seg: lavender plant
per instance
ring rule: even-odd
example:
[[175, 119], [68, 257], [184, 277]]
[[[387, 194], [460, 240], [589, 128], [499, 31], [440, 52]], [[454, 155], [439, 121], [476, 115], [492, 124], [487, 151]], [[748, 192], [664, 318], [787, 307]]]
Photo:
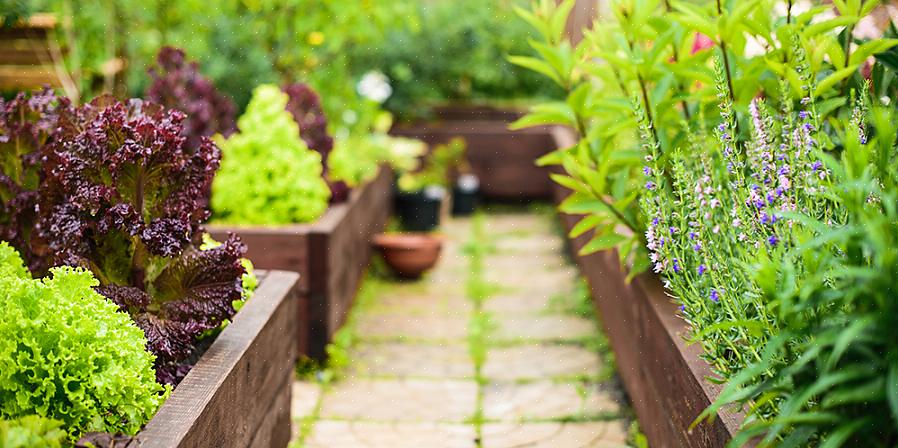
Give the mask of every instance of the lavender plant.
[[[896, 160], [896, 116], [893, 110], [878, 106], [868, 113], [860, 102], [843, 138], [846, 146], [839, 159], [829, 159], [826, 164], [833, 179], [828, 208], [839, 218], [835, 223], [825, 212], [822, 218], [802, 209], [784, 215], [795, 224], [792, 249], [778, 252], [765, 251], [748, 265], [760, 299], [768, 304], [780, 324], [778, 330], [759, 350], [760, 356], [732, 377], [715, 403], [701, 416], [708, 419], [727, 403], [740, 403], [749, 413], [744, 426], [731, 445], [740, 446], [752, 440], [759, 446], [846, 446], [889, 447], [898, 442], [898, 347], [894, 335], [896, 308], [892, 295], [898, 272], [898, 226], [898, 205]], [[868, 142], [868, 132], [877, 131]]]
[[[693, 339], [702, 343], [706, 358], [723, 380], [761, 357], [756, 347], [763, 346], [768, 335], [777, 333], [778, 324], [746, 264], [761, 252], [776, 256], [794, 246], [796, 237], [807, 230], [787, 215], [798, 211], [833, 224], [830, 175], [823, 164], [823, 150], [819, 141], [819, 122], [811, 95], [801, 101], [801, 111], [793, 111], [788, 101], [776, 118], [763, 100], [755, 98], [750, 105], [751, 139], [740, 144], [735, 137], [735, 117], [721, 63], [718, 78], [721, 120], [712, 137], [699, 134], [685, 150], [676, 152], [663, 164], [659, 162], [659, 145], [650, 131], [648, 119], [638, 103], [636, 109], [646, 153], [645, 190], [640, 202], [648, 222], [645, 235], [654, 271], [662, 275], [668, 288], [681, 304], [680, 313], [693, 329]], [[813, 91], [806, 65], [803, 71], [808, 95]]]

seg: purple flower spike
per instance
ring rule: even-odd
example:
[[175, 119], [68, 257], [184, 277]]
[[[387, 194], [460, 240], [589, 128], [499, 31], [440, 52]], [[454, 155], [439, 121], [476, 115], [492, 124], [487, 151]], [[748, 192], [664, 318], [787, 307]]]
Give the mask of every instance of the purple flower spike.
[[650, 181], [649, 181], [645, 184], [645, 188], [649, 190], [653, 190], [654, 189], [656, 185], [654, 182]]
[[714, 303], [718, 303], [720, 299], [718, 291], [716, 289], [712, 289], [710, 293], [710, 298]]
[[643, 172], [646, 176], [650, 176], [652, 174], [652, 170], [651, 167], [647, 166], [644, 166], [643, 168]]
[[770, 246], [775, 246], [777, 245], [779, 241], [776, 235], [771, 235], [767, 240]]
[[678, 259], [674, 258], [672, 261], [672, 267], [675, 273], [679, 274], [680, 272], [681, 274], [681, 269], [679, 264]]
[[697, 269], [697, 274], [701, 276], [702, 275], [706, 272], [707, 269], [706, 268], [704, 264], [700, 264]]

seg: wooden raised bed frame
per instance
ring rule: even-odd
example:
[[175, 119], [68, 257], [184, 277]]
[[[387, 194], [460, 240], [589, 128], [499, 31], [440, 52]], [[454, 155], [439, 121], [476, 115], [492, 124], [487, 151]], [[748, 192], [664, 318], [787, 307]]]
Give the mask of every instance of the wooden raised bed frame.
[[435, 121], [401, 125], [395, 126], [390, 132], [395, 135], [420, 139], [431, 145], [446, 143], [454, 137], [463, 137], [467, 144], [467, 158], [473, 172], [480, 180], [480, 193], [486, 198], [500, 200], [550, 199], [553, 191], [548, 169], [536, 166], [534, 162], [554, 146], [548, 128], [535, 128], [512, 131], [508, 129], [508, 125], [523, 114], [519, 111], [480, 106], [445, 106], [434, 109]]
[[[742, 416], [722, 410], [713, 423], [702, 422], [689, 432], [689, 426], [720, 392], [720, 387], [705, 379], [713, 374], [706, 362], [700, 358], [702, 349], [698, 344], [687, 345], [684, 339], [689, 330], [687, 323], [676, 315], [677, 307], [666, 294], [658, 278], [651, 274], [638, 275], [629, 285], [615, 251], [605, 251], [579, 257], [578, 252], [592, 237], [589, 233], [569, 241], [572, 253], [589, 284], [594, 304], [602, 318], [604, 328], [613, 349], [619, 374], [644, 432], [652, 447], [723, 448], [742, 422]], [[576, 141], [571, 131], [565, 128], [554, 128], [551, 133], [557, 149], [572, 146]], [[561, 213], [562, 226], [568, 231], [583, 217]], [[554, 199], [558, 204], [571, 192], [556, 183]]]
[[283, 226], [208, 226], [213, 238], [224, 239], [229, 231], [238, 234], [248, 247], [247, 257], [260, 269], [276, 269], [300, 272], [299, 284], [304, 303], [300, 304], [302, 320], [298, 325], [299, 353], [320, 359], [324, 358], [326, 345], [345, 319], [371, 257], [371, 238], [384, 229], [391, 210], [393, 191], [393, 174], [388, 168], [382, 168], [377, 177], [365, 185], [352, 191], [347, 201], [330, 207], [323, 217], [314, 223]]
[[220, 334], [147, 425], [126, 447], [133, 448], [152, 448], [287, 447], [291, 437], [291, 395], [297, 339], [287, 336], [295, 333], [296, 318], [299, 302], [298, 273], [278, 271], [258, 271], [260, 283], [254, 295], [237, 314], [232, 322]]

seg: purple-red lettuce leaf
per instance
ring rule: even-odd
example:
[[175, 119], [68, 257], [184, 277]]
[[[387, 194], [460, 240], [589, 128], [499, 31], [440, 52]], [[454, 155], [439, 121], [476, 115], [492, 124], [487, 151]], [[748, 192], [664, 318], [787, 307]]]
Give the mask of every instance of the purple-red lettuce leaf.
[[210, 137], [218, 133], [227, 137], [236, 130], [236, 107], [230, 99], [219, 93], [210, 80], [200, 75], [197, 62], [188, 62], [183, 50], [171, 47], [163, 47], [157, 55], [156, 65], [148, 70], [152, 82], [145, 93], [145, 98], [169, 108], [179, 110], [187, 114], [183, 132], [189, 147], [197, 146], [203, 137]]
[[328, 134], [326, 117], [320, 102], [320, 97], [311, 87], [303, 83], [286, 84], [282, 89], [289, 97], [286, 109], [293, 117], [300, 129], [300, 136], [309, 148], [321, 154], [323, 166], [323, 174], [331, 191], [330, 203], [339, 203], [345, 201], [348, 197], [350, 189], [344, 181], [328, 179], [327, 159], [334, 145], [333, 138]]
[[189, 369], [189, 361], [198, 337], [204, 332], [217, 327], [235, 313], [232, 303], [241, 298], [243, 267], [241, 259], [246, 249], [235, 235], [216, 249], [200, 250], [201, 224], [209, 215], [202, 199], [207, 196], [221, 153], [214, 143], [203, 136], [197, 146], [188, 146], [182, 132], [183, 113], [135, 100], [126, 105], [108, 97], [102, 97], [61, 117], [58, 138], [45, 149], [44, 160], [45, 179], [41, 186], [39, 231], [52, 253], [51, 263], [80, 266], [90, 269], [101, 282], [98, 291], [131, 315], [147, 336], [149, 349], [156, 355], [157, 380], [170, 384], [178, 382]]
[[71, 107], [67, 98], [58, 98], [50, 88], [27, 94], [23, 92], [8, 101], [0, 100], [0, 240], [8, 241], [20, 253], [31, 271], [44, 272], [46, 267], [43, 263], [44, 247], [33, 232], [37, 218], [38, 189], [41, 182], [41, 154], [43, 149], [52, 139], [57, 128], [59, 111]]

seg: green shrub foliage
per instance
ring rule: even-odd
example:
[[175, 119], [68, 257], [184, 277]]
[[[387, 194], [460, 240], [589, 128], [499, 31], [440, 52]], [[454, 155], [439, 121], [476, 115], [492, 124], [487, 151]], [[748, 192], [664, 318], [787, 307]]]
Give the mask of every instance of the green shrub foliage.
[[118, 307], [92, 289], [99, 284], [92, 274], [80, 268], [60, 267], [51, 269], [51, 275], [41, 280], [31, 279], [17, 253], [5, 242], [0, 244], [0, 330], [0, 418], [13, 419], [31, 415], [38, 415], [61, 421], [73, 438], [87, 431], [135, 433], [153, 416], [165, 398], [167, 390], [157, 383], [153, 366], [154, 356], [145, 350], [147, 343], [144, 335], [127, 314], [118, 312]]
[[310, 222], [320, 217], [327, 208], [330, 191], [322, 176], [322, 163], [320, 154], [309, 149], [300, 137], [299, 127], [286, 109], [288, 98], [277, 86], [263, 84], [255, 90], [246, 112], [238, 121], [240, 132], [220, 142], [223, 154], [221, 166], [213, 184], [212, 207], [216, 221], [243, 224], [284, 224]]

